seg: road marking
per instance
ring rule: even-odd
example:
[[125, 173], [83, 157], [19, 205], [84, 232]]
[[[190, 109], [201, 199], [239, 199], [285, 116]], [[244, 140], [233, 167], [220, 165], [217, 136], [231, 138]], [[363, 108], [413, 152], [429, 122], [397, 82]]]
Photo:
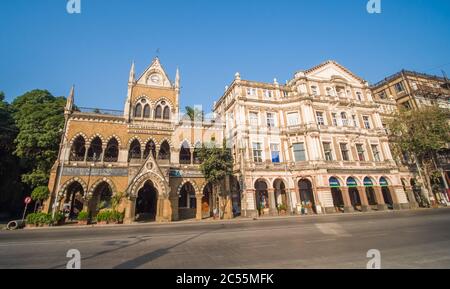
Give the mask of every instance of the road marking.
[[320, 230], [319, 231], [326, 235], [334, 235], [342, 237], [351, 237], [352, 235], [347, 232], [342, 226], [336, 223], [317, 223], [319, 224], [315, 224], [316, 228]]

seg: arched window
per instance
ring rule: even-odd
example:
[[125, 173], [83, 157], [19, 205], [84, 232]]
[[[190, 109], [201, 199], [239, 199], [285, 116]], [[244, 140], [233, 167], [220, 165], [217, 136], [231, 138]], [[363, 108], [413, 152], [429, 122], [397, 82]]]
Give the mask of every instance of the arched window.
[[342, 125], [344, 126], [348, 126], [348, 121], [347, 116], [345, 112], [343, 112], [341, 113]]
[[164, 109], [163, 115], [163, 119], [168, 120], [170, 119], [170, 109], [167, 105]]
[[143, 115], [144, 118], [150, 118], [150, 105], [148, 104], [144, 106], [144, 110]]
[[144, 159], [147, 159], [150, 153], [151, 152], [154, 159], [156, 159], [156, 147], [153, 141], [151, 140], [149, 140], [146, 145], [144, 152]]
[[155, 110], [155, 119], [160, 119], [162, 116], [162, 107], [159, 105], [158, 105]]
[[105, 151], [104, 161], [107, 162], [116, 162], [118, 161], [119, 147], [118, 140], [117, 142], [116, 138], [113, 138], [109, 140]]
[[135, 107], [134, 116], [137, 117], [141, 117], [142, 115], [142, 106], [139, 102]]
[[190, 148], [189, 144], [185, 141], [182, 145], [180, 151], [179, 160], [180, 164], [190, 164], [191, 162], [191, 155]]
[[139, 141], [136, 139], [134, 139], [130, 146], [129, 151], [128, 157], [128, 161], [132, 160], [133, 159], [141, 159], [141, 149]]
[[161, 160], [170, 160], [170, 147], [167, 141], [165, 141], [161, 144], [160, 149], [160, 150], [158, 154], [158, 159]]
[[102, 143], [101, 139], [97, 136], [91, 142], [90, 146], [88, 150], [87, 159], [87, 161], [97, 161], [101, 160], [102, 150]]
[[74, 141], [71, 148], [69, 159], [69, 161], [83, 161], [84, 159], [86, 149], [85, 146], [85, 140], [82, 136], [78, 136]]

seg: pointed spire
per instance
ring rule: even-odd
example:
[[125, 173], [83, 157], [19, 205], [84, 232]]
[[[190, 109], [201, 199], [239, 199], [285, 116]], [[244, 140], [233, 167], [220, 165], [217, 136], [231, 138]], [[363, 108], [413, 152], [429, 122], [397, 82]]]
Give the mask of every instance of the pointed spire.
[[178, 88], [179, 90], [180, 86], [180, 77], [179, 68], [177, 67], [176, 71], [175, 84], [175, 88]]
[[133, 60], [131, 67], [129, 77], [129, 83], [133, 83], [135, 80], [135, 64]]
[[72, 85], [68, 98], [67, 98], [65, 110], [68, 114], [69, 113], [72, 111], [74, 102], [74, 85]]

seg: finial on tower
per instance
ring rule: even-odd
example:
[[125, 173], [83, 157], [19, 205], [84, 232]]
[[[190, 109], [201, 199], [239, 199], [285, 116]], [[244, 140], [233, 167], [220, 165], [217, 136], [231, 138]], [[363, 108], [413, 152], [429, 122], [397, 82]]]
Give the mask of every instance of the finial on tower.
[[241, 78], [241, 77], [239, 72], [236, 72], [235, 74], [235, 78], [236, 80], [240, 80]]
[[68, 98], [67, 98], [65, 110], [66, 113], [70, 113], [72, 111], [74, 102], [74, 85], [72, 85]]
[[131, 67], [129, 75], [129, 83], [133, 83], [135, 80], [135, 64], [133, 60]]
[[180, 87], [180, 75], [178, 66], [176, 70], [175, 83], [175, 88], [179, 89]]

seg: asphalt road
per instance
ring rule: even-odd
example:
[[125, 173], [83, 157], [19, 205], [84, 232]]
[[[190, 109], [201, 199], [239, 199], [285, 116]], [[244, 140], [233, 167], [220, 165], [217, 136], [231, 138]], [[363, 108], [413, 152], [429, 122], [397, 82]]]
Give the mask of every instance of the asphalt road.
[[238, 220], [219, 222], [126, 225], [99, 227], [39, 229], [0, 232], [0, 268], [65, 268], [68, 260], [66, 256], [68, 250], [75, 249], [81, 251], [81, 268], [284, 268], [366, 268], [368, 250], [376, 249], [381, 252], [381, 268], [450, 268], [450, 209], [421, 210], [341, 215], [293, 217], [258, 220]]

